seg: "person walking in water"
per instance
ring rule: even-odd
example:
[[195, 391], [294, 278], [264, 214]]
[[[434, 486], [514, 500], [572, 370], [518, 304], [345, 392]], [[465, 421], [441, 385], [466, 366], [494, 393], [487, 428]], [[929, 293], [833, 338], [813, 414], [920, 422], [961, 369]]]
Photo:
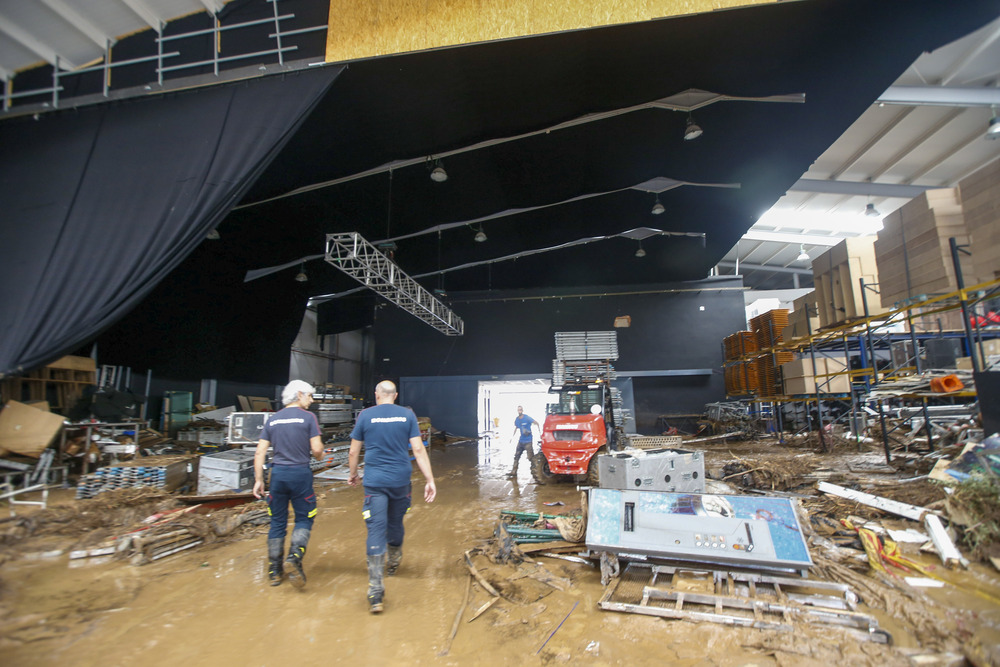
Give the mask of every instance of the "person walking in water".
[[314, 413], [307, 411], [313, 400], [314, 387], [303, 381], [294, 379], [282, 391], [282, 401], [284, 408], [273, 414], [263, 428], [254, 457], [255, 483], [253, 489], [254, 497], [261, 498], [264, 493], [264, 480], [263, 469], [269, 447], [273, 447], [270, 486], [267, 498], [270, 527], [268, 535], [268, 579], [272, 586], [281, 585], [285, 573], [282, 559], [290, 503], [296, 515], [287, 560], [289, 582], [298, 589], [304, 587], [306, 581], [302, 564], [317, 509], [317, 500], [313, 488], [313, 474], [309, 464], [310, 456], [318, 459], [323, 456], [323, 448], [318, 421]]
[[533, 448], [533, 442], [532, 425], [538, 425], [538, 422], [523, 412], [523, 407], [519, 405], [517, 408], [518, 415], [515, 419], [514, 423], [515, 427], [514, 435], [519, 435], [518, 445], [515, 454], [513, 467], [508, 476], [510, 478], [516, 478], [520, 459], [522, 452], [527, 452], [527, 458], [529, 465], [534, 455]]
[[356, 486], [359, 482], [358, 468], [361, 450], [364, 445], [364, 494], [363, 515], [367, 529], [366, 553], [369, 578], [367, 597], [371, 613], [381, 613], [384, 607], [384, 574], [394, 575], [401, 564], [404, 533], [403, 518], [411, 506], [411, 452], [425, 480], [424, 499], [429, 504], [436, 498], [436, 487], [429, 457], [421, 439], [417, 418], [412, 410], [394, 404], [398, 395], [395, 384], [388, 380], [378, 383], [375, 390], [376, 405], [361, 411], [352, 432], [349, 459], [349, 485]]

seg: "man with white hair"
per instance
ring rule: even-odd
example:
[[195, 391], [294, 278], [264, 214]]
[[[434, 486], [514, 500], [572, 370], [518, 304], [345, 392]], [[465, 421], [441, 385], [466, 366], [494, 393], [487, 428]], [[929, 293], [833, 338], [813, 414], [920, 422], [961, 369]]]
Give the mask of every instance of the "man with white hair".
[[369, 578], [367, 597], [371, 613], [380, 613], [383, 609], [384, 591], [383, 574], [394, 575], [401, 562], [404, 532], [403, 518], [411, 506], [411, 452], [426, 481], [424, 493], [425, 502], [432, 503], [436, 496], [436, 488], [429, 458], [421, 439], [417, 419], [412, 410], [393, 404], [398, 396], [395, 384], [387, 380], [379, 383], [375, 390], [376, 405], [361, 411], [352, 432], [349, 459], [349, 484], [354, 487], [359, 483], [358, 466], [362, 444], [365, 450], [365, 464], [363, 516], [367, 527], [366, 555]]
[[296, 515], [287, 559], [289, 580], [297, 589], [305, 586], [305, 578], [302, 563], [317, 508], [317, 500], [313, 488], [313, 475], [309, 464], [310, 454], [319, 460], [323, 455], [323, 446], [317, 417], [307, 410], [313, 401], [314, 388], [303, 380], [293, 380], [282, 391], [282, 402], [285, 407], [270, 417], [263, 430], [254, 457], [255, 481], [253, 492], [258, 499], [264, 494], [263, 468], [268, 449], [273, 446], [270, 487], [267, 497], [268, 511], [271, 518], [268, 539], [268, 580], [274, 586], [281, 584], [284, 574], [282, 559], [285, 538], [287, 531], [288, 507], [290, 502]]

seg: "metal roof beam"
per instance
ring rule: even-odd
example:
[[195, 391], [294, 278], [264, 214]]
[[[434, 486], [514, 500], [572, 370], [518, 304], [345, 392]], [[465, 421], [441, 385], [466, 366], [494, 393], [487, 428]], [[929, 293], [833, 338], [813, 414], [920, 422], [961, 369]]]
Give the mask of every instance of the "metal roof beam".
[[161, 30], [161, 25], [167, 21], [164, 18], [159, 16], [156, 11], [143, 0], [119, 0], [129, 8], [159, 34]]
[[928, 189], [931, 189], [936, 186], [905, 185], [818, 179], [799, 179], [788, 189], [791, 191], [862, 196], [904, 198], [909, 199], [918, 196]]
[[891, 86], [878, 98], [877, 102], [887, 104], [910, 106], [959, 106], [963, 107], [1000, 105], [1000, 88], [974, 87], [907, 86]]
[[[812, 269], [777, 266], [772, 266], [760, 264], [751, 264], [740, 261], [739, 268], [755, 271], [761, 271], [783, 273], [789, 273], [801, 275], [812, 275]], [[727, 260], [718, 262], [717, 266], [732, 268], [736, 268], [736, 262]]]
[[831, 247], [838, 244], [842, 239], [842, 237], [830, 237], [814, 235], [774, 232], [752, 229], [750, 229], [743, 235], [742, 240], [764, 241], [781, 243], [793, 245], [811, 245]]
[[109, 42], [114, 43], [114, 39], [89, 19], [63, 0], [41, 0], [41, 2], [81, 33], [102, 49], [106, 49]]
[[223, 5], [222, 0], [200, 0], [202, 4], [210, 14], [215, 15], [222, 9]]
[[52, 47], [42, 41], [4, 16], [0, 16], [0, 32], [14, 40], [46, 62], [55, 66], [58, 59], [60, 65], [72, 69], [76, 68], [75, 64], [65, 59]]

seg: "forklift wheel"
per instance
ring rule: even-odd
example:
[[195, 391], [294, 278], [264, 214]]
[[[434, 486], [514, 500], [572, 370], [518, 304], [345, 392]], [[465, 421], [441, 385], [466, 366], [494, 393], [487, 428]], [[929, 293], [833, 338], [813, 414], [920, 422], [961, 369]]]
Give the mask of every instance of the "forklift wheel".
[[531, 471], [536, 483], [543, 485], [551, 483], [555, 481], [556, 475], [551, 472], [547, 460], [540, 450], [531, 460]]

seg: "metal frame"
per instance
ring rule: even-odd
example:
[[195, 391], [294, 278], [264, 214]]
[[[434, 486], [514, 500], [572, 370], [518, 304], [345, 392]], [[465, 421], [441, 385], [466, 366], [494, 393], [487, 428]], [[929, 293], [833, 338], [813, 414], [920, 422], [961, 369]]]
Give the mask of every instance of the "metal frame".
[[[265, 0], [273, 5], [273, 17], [222, 26], [213, 13], [213, 28], [192, 31], [163, 37], [166, 24], [160, 20], [153, 28], [156, 32], [157, 54], [153, 55], [114, 62], [112, 58], [112, 40], [107, 40], [102, 64], [62, 72], [60, 68], [60, 57], [55, 55], [52, 73], [52, 83], [51, 87], [12, 92], [14, 75], [6, 79], [2, 95], [4, 113], [12, 109], [12, 100], [50, 94], [50, 99], [41, 106], [48, 109], [59, 109], [61, 101], [60, 94], [65, 88], [61, 82], [68, 77], [99, 71], [103, 72], [102, 97], [109, 98], [111, 91], [111, 73], [114, 68], [156, 61], [156, 84], [164, 85], [164, 73], [212, 65], [215, 77], [220, 76], [220, 63], [257, 58], [263, 60], [276, 54], [279, 67], [285, 65], [285, 54], [299, 49], [294, 45], [283, 45], [282, 39], [295, 35], [329, 29], [326, 25], [282, 31], [281, 22], [294, 18], [295, 13], [279, 14], [277, 4], [280, 0]], [[239, 53], [220, 57], [219, 48], [213, 48], [213, 59], [175, 65], [164, 65], [165, 61], [181, 56], [182, 50], [164, 52], [164, 44], [204, 35], [213, 35], [213, 41], [218, 46], [222, 32], [245, 28], [273, 22], [274, 32], [268, 34], [268, 38], [275, 40], [275, 48], [248, 53]]]
[[460, 317], [407, 274], [396, 264], [356, 232], [327, 234], [325, 261], [342, 271], [381, 296], [446, 335], [459, 336], [464, 334], [464, 324]]
[[[847, 629], [860, 638], [887, 644], [892, 642], [891, 634], [879, 628], [877, 618], [857, 611], [857, 597], [847, 585], [823, 581], [754, 574], [722, 569], [688, 568], [640, 563], [628, 563], [621, 575], [608, 586], [598, 604], [601, 609], [699, 622], [704, 621], [739, 626], [786, 631], [794, 631], [793, 621], [799, 621]], [[679, 572], [712, 575], [713, 593], [703, 593], [674, 589], [673, 582]], [[661, 576], [666, 579], [665, 586], [658, 586]], [[648, 578], [649, 584], [639, 583]]]

